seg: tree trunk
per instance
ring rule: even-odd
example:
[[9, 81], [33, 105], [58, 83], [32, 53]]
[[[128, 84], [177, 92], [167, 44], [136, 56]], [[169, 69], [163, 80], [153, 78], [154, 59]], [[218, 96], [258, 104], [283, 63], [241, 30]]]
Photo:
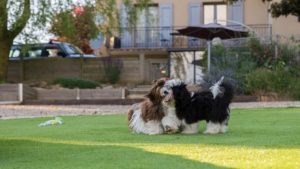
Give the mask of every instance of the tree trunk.
[[12, 45], [12, 41], [6, 42], [8, 41], [0, 41], [0, 81], [6, 81], [7, 79], [8, 62], [9, 55], [10, 49]]

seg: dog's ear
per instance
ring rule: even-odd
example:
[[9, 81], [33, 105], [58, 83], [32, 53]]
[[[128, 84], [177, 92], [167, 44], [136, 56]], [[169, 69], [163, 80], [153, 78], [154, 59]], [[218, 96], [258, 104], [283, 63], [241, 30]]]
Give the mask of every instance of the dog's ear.
[[144, 96], [150, 99], [150, 101], [154, 102], [155, 100], [155, 95], [151, 92], [147, 94]]
[[163, 86], [165, 84], [165, 80], [163, 79], [161, 79], [157, 81], [156, 84], [156, 85], [161, 86]]
[[159, 80], [153, 80], [151, 84], [157, 84], [155, 83]]

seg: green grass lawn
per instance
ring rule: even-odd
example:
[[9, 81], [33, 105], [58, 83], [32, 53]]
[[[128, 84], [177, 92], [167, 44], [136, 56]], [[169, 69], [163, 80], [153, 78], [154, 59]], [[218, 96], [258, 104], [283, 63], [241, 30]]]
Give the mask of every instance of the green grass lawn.
[[[228, 133], [220, 135], [184, 135], [180, 134], [168, 135], [158, 135], [154, 136], [131, 134], [127, 127], [125, 115], [92, 116], [63, 117], [65, 124], [60, 126], [37, 127], [39, 123], [49, 119], [45, 118], [6, 120], [0, 120], [0, 169], [78, 169], [140, 169], [144, 168], [171, 169], [180, 168], [184, 169], [221, 168], [270, 168], [287, 169], [300, 168], [300, 108], [279, 108], [275, 109], [233, 109]], [[204, 122], [201, 122], [201, 131], [204, 131]]]

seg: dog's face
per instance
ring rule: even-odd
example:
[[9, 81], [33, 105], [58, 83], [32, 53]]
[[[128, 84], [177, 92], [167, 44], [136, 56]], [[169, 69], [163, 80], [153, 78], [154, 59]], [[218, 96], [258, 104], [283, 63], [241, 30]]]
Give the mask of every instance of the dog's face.
[[153, 81], [153, 86], [150, 91], [146, 96], [147, 97], [154, 103], [161, 103], [163, 100], [165, 96], [166, 95], [162, 93], [162, 91], [166, 81], [169, 79], [166, 78], [160, 78], [160, 79]]
[[184, 83], [181, 80], [177, 79], [173, 79], [169, 80], [165, 82], [163, 87], [161, 88], [160, 92], [163, 97], [163, 103], [164, 105], [173, 107], [175, 106], [175, 102], [174, 97], [173, 88], [179, 86]]
[[174, 92], [178, 91], [173, 89], [176, 89], [179, 85], [180, 87], [183, 83], [181, 80], [177, 79], [173, 79], [165, 82], [164, 86], [162, 87], [160, 92], [163, 97], [163, 101], [162, 102], [165, 107], [167, 107], [166, 114], [164, 118], [162, 120], [162, 124], [164, 129], [166, 133], [175, 133], [179, 131], [180, 129], [181, 124], [181, 120], [179, 120], [176, 114], [175, 103], [174, 95], [175, 97], [176, 93], [174, 93]]

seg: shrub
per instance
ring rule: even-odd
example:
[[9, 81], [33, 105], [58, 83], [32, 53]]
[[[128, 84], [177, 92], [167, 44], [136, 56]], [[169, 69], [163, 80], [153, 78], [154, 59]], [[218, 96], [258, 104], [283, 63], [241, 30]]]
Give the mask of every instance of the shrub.
[[254, 71], [250, 73], [246, 76], [246, 81], [245, 83], [246, 91], [250, 93], [254, 93], [258, 91], [269, 92], [275, 92], [281, 94], [288, 95], [291, 87], [290, 84], [292, 84], [294, 77], [289, 71], [284, 71], [283, 69], [279, 69], [271, 70], [264, 68], [259, 68]]
[[273, 43], [268, 44], [264, 44], [260, 42], [260, 40], [255, 38], [251, 38], [248, 42], [248, 46], [250, 50], [251, 58], [252, 58], [256, 61], [259, 66], [269, 65], [275, 58], [275, 47]]
[[120, 78], [121, 72], [123, 67], [123, 63], [121, 59], [117, 58], [107, 57], [103, 58], [102, 59], [104, 67], [104, 74], [106, 79], [109, 83], [114, 84], [118, 82]]
[[[221, 76], [225, 76], [226, 78], [231, 80], [235, 85], [236, 83], [236, 93], [244, 93], [244, 87], [245, 75], [249, 73], [251, 71], [255, 69], [256, 69], [257, 65], [254, 59], [250, 57], [249, 56], [249, 48], [233, 47], [226, 48], [222, 45], [217, 45], [212, 48], [211, 66], [211, 70], [209, 75], [206, 80], [211, 83], [212, 83], [218, 80]], [[204, 54], [204, 58], [206, 59], [206, 54]]]
[[296, 100], [300, 100], [300, 80], [299, 78], [296, 78], [292, 79], [292, 80], [290, 84], [289, 93], [289, 94], [292, 98]]
[[262, 91], [269, 92], [273, 89], [271, 89], [272, 77], [272, 73], [270, 70], [263, 68], [259, 68], [254, 71], [246, 75], [245, 82], [245, 89], [247, 93], [254, 93], [258, 91]]
[[62, 86], [63, 87], [73, 89], [73, 88], [88, 89], [96, 88], [98, 85], [98, 83], [93, 81], [80, 79], [78, 78], [67, 78], [61, 77], [63, 78], [58, 78], [53, 81], [54, 84], [58, 84]]

